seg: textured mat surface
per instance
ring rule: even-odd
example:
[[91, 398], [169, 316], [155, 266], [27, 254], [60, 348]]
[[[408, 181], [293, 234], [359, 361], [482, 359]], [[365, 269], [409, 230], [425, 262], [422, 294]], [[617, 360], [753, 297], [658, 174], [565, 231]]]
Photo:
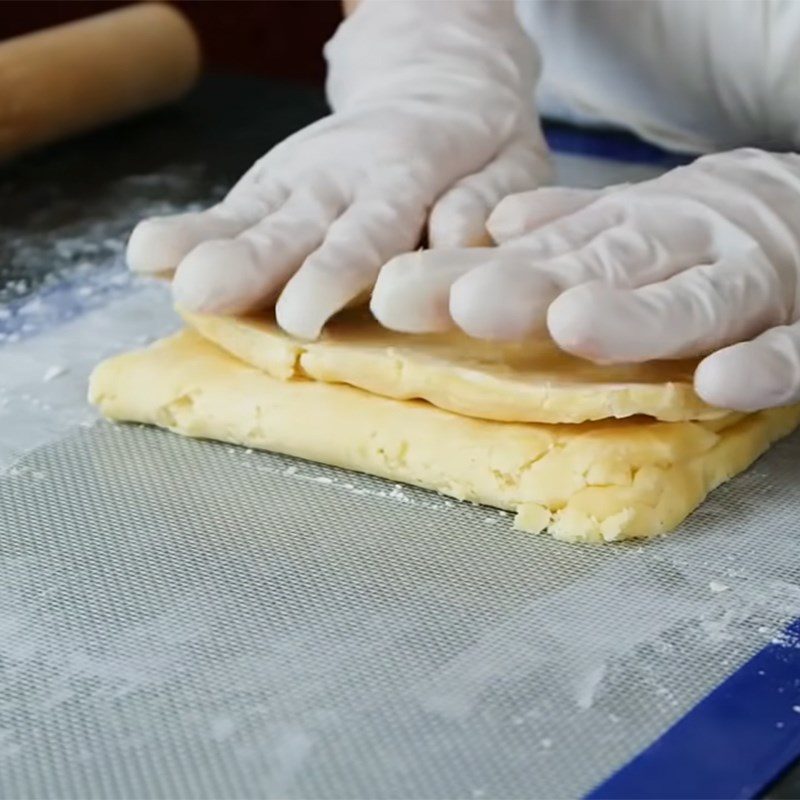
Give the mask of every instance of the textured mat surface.
[[17, 797], [487, 797], [574, 796], [587, 790], [658, 735], [800, 611], [800, 483], [796, 480], [800, 438], [781, 444], [734, 484], [721, 488], [677, 535], [645, 545], [608, 548], [567, 545], [510, 530], [510, 517], [374, 479], [267, 454], [185, 440], [150, 429], [99, 424], [28, 455], [0, 480], [0, 621], [0, 677], [4, 697], [0, 712], [0, 794]]

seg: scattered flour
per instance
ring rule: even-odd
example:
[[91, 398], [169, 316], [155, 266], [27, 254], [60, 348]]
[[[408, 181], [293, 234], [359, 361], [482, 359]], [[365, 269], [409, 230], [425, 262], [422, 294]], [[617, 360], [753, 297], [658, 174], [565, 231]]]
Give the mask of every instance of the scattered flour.
[[64, 366], [53, 365], [48, 368], [43, 375], [41, 379], [45, 382], [48, 382], [54, 379], [63, 375], [67, 370]]

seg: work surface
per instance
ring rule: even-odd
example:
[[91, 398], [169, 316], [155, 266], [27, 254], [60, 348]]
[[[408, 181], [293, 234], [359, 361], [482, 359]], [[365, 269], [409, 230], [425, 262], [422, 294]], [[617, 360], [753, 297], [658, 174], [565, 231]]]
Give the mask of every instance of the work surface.
[[[209, 203], [270, 145], [325, 111], [318, 93], [243, 79], [212, 79], [180, 107], [7, 166], [0, 185], [0, 589], [0, 795], [11, 797], [547, 797], [584, 794], [647, 745], [800, 613], [800, 442], [795, 436], [711, 499], [677, 535], [644, 546], [576, 547], [513, 532], [505, 516], [420, 491], [289, 459], [96, 422], [82, 400], [86, 372], [99, 359], [176, 327], [163, 287], [132, 282], [119, 263], [125, 235], [137, 217]], [[589, 186], [646, 176], [653, 168], [561, 158], [561, 180]], [[773, 796], [798, 796], [800, 775], [773, 790]]]

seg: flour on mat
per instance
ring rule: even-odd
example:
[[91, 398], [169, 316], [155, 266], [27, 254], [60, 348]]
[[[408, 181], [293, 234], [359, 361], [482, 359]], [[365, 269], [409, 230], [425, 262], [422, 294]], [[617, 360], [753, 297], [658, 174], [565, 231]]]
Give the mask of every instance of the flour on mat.
[[97, 418], [84, 399], [88, 373], [98, 361], [114, 353], [144, 344], [178, 327], [166, 287], [145, 282], [130, 274], [124, 263], [125, 242], [133, 226], [142, 218], [202, 208], [219, 195], [221, 187], [214, 187], [205, 198], [197, 198], [197, 169], [181, 167], [160, 174], [131, 176], [112, 183], [101, 196], [82, 206], [80, 216], [74, 214], [74, 198], [56, 191], [40, 214], [22, 227], [8, 230], [0, 248], [2, 264], [0, 287], [0, 470], [41, 445], [58, 439], [77, 426], [89, 424]]

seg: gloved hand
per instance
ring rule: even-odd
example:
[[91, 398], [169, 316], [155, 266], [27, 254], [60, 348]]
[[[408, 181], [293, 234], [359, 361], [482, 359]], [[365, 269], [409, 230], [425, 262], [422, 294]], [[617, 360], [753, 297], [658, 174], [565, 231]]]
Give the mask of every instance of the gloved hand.
[[403, 255], [383, 267], [372, 298], [373, 313], [387, 327], [409, 331], [440, 330], [454, 324], [476, 338], [521, 339], [545, 324], [562, 349], [597, 362], [632, 362], [708, 354], [696, 370], [695, 389], [711, 405], [746, 411], [800, 401], [800, 156], [744, 149], [705, 157], [645, 183], [617, 186], [600, 192], [547, 188], [505, 198], [491, 215], [487, 226], [500, 247]]
[[371, 287], [380, 268], [390, 257], [417, 247], [429, 211], [428, 235], [431, 246], [464, 246], [482, 240], [489, 211], [508, 193], [540, 185], [550, 176], [546, 150], [532, 104], [538, 64], [533, 46], [517, 23], [511, 0], [416, 1], [412, 0], [364, 0], [325, 48], [329, 67], [327, 91], [334, 113], [284, 141], [255, 164], [220, 204], [206, 211], [148, 220], [137, 225], [128, 244], [128, 263], [136, 272], [153, 273], [175, 268], [174, 293], [178, 304], [197, 312], [236, 313], [275, 303], [278, 323], [290, 334], [313, 339], [330, 316]]

